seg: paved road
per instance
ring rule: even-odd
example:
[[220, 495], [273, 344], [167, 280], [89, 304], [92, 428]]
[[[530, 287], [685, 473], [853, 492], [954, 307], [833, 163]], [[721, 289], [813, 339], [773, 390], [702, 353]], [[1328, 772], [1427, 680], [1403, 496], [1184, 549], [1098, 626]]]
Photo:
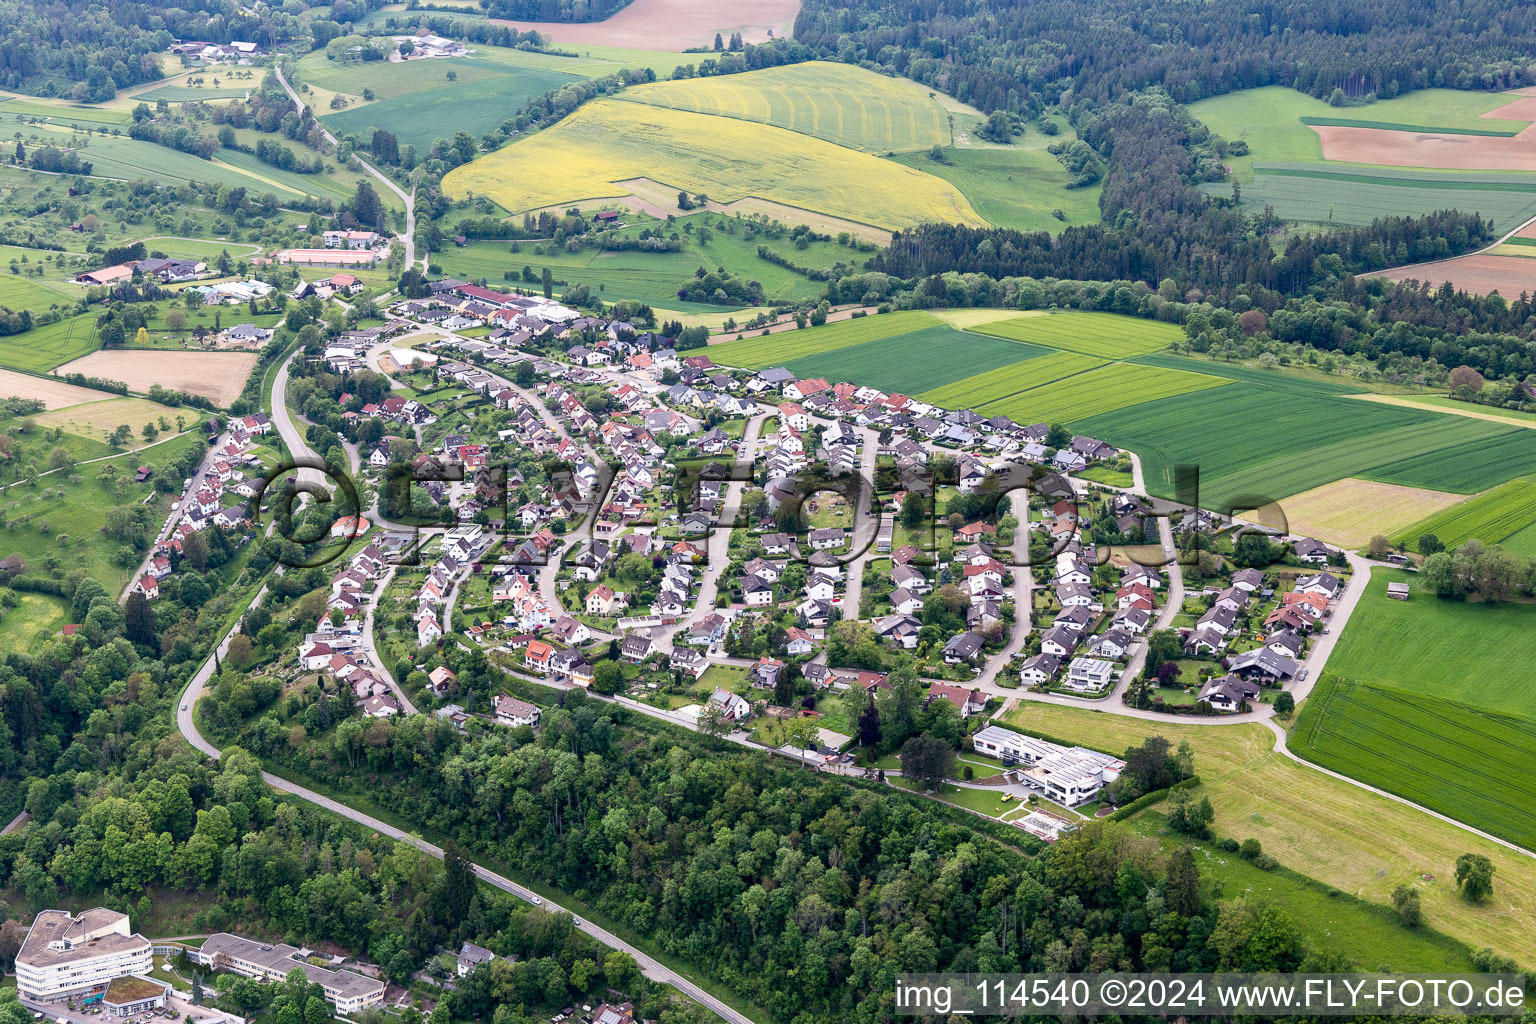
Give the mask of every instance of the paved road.
[[[320, 456], [309, 447], [302, 432], [292, 419], [286, 404], [286, 391], [290, 365], [300, 354], [296, 351], [291, 357], [283, 362], [274, 376], [270, 399], [272, 420], [290, 455], [295, 462], [321, 461]], [[322, 470], [302, 466], [296, 473], [296, 481], [301, 493], [306, 490], [327, 494], [331, 491], [329, 479]]]
[[[173, 504], [155, 538], [138, 567], [129, 577], [120, 594], [119, 603], [125, 603], [135, 583], [147, 573], [151, 562], [155, 557], [155, 549], [169, 537], [189, 505], [193, 496], [201, 487], [201, 480], [217, 460], [218, 446], [211, 446], [198, 466], [194, 475], [189, 478], [192, 482], [187, 486]], [[190, 431], [184, 431], [173, 436], [181, 436]]]
[[[405, 252], [405, 265], [409, 267], [416, 262], [414, 240], [415, 219], [414, 212], [414, 189], [408, 194], [393, 181], [354, 152], [353, 159], [370, 174], [396, 195], [404, 204], [406, 215], [406, 225], [402, 240]], [[286, 80], [279, 65], [273, 64], [273, 70], [278, 80], [296, 106], [301, 118], [307, 106], [296, 91]], [[322, 137], [334, 147], [338, 145], [336, 139], [316, 117], [316, 122], [322, 133]], [[423, 272], [427, 269], [428, 258], [424, 255], [421, 261]]]
[[[610, 932], [583, 920], [579, 929], [604, 945], [628, 953], [648, 978], [670, 985], [731, 1024], [752, 1024], [751, 1019], [728, 1005], [685, 977]], [[400, 842], [407, 843], [439, 859], [443, 858], [443, 850], [437, 846], [332, 799], [270, 773], [263, 772], [263, 779], [271, 787], [298, 797]], [[210, 656], [190, 681], [183, 692], [177, 718], [178, 729], [190, 744], [210, 758], [217, 760], [221, 752], [198, 733], [192, 712], [214, 670], [214, 657]], [[478, 877], [497, 888], [529, 901], [539, 901], [546, 910], [556, 913], [564, 912], [564, 908], [503, 876], [476, 864], [475, 872]], [[239, 630], [238, 622], [219, 643], [217, 650], [221, 656], [227, 652], [229, 641]], [[266, 593], [265, 585], [253, 600], [253, 605], [261, 601]]]

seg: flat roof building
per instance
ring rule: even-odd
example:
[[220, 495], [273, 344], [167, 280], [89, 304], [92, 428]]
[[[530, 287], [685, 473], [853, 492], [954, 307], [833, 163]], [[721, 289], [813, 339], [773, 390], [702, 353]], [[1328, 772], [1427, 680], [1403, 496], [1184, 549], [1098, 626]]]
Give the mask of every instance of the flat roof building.
[[262, 980], [281, 981], [295, 968], [302, 970], [310, 982], [321, 985], [327, 1000], [332, 1002], [338, 1014], [347, 1014], [381, 1004], [386, 982], [345, 970], [332, 970], [315, 966], [306, 961], [307, 951], [285, 944], [264, 944], [227, 933], [219, 933], [209, 937], [200, 948], [189, 950], [189, 955], [199, 964]]
[[152, 968], [152, 944], [142, 936], [131, 932], [129, 916], [104, 908], [94, 908], [75, 917], [63, 910], [44, 910], [37, 915], [16, 957], [18, 997], [36, 1002], [55, 1002], [79, 995], [103, 994], [110, 983], [119, 976], [149, 972]]

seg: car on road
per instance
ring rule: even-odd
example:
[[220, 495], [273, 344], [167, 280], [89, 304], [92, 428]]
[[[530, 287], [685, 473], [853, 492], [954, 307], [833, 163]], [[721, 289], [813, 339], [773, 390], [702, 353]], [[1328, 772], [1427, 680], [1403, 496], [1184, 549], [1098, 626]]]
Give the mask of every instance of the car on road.
[[541, 906], [543, 902], [542, 898], [537, 895], [532, 895], [530, 898], [530, 902], [536, 906]]
[[573, 917], [573, 924], [577, 927], [581, 927], [583, 924], [582, 920], [578, 917]]

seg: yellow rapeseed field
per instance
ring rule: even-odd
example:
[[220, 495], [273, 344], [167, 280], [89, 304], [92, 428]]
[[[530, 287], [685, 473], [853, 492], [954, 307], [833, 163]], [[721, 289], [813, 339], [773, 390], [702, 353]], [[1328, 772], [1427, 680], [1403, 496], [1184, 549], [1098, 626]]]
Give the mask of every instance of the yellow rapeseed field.
[[589, 102], [555, 126], [449, 172], [442, 185], [450, 196], [485, 195], [512, 212], [595, 198], [618, 198], [629, 194], [626, 180], [646, 178], [723, 203], [756, 197], [884, 228], [897, 228], [935, 220], [979, 225], [983, 222], [957, 187], [935, 176], [796, 132], [736, 118], [712, 116], [606, 98]]
[[758, 70], [741, 74], [652, 83], [627, 90], [619, 95], [624, 100], [700, 113], [732, 117], [778, 126], [870, 153], [927, 149], [933, 145], [949, 146], [952, 139], [948, 114], [926, 88], [908, 79], [885, 76], [856, 66], [820, 61]]

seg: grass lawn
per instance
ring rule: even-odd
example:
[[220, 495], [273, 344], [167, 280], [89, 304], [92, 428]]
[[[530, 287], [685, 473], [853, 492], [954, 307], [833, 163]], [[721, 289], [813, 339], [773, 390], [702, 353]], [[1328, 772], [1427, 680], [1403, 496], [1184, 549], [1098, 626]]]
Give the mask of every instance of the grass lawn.
[[982, 217], [996, 226], [1020, 230], [1057, 232], [1070, 225], [1096, 223], [1100, 220], [1099, 201], [1102, 185], [1076, 189], [1067, 188], [1073, 177], [1045, 147], [1047, 142], [1062, 141], [1063, 135], [1049, 138], [1031, 129], [1019, 146], [981, 149], [945, 148], [943, 162], [934, 161], [928, 152], [899, 154], [894, 160], [947, 180], [959, 188]]
[[[945, 802], [993, 817], [998, 817], [1008, 810], [1018, 806], [1017, 800], [1004, 801], [1002, 791], [968, 788], [945, 782], [938, 798]], [[892, 776], [887, 779], [892, 785], [910, 792], [920, 792], [918, 784], [904, 777]]]
[[0, 613], [0, 650], [9, 653], [34, 651], [68, 622], [70, 604], [62, 598], [36, 593], [18, 592], [19, 604]]
[[1130, 487], [1134, 482], [1133, 474], [1128, 471], [1118, 470], [1102, 464], [1094, 464], [1075, 474], [1079, 478], [1102, 484], [1121, 487]]
[[[1283, 865], [1376, 904], [1389, 905], [1391, 891], [1399, 884], [1420, 885], [1426, 924], [1476, 948], [1491, 947], [1525, 964], [1536, 963], [1536, 861], [1474, 836], [1454, 826], [1294, 762], [1274, 751], [1271, 731], [1256, 724], [1198, 725], [1176, 722], [1151, 722], [1089, 710], [1026, 702], [1009, 715], [1010, 724], [1118, 754], [1150, 735], [1161, 735], [1175, 743], [1188, 739], [1195, 752], [1196, 768], [1215, 809], [1214, 831], [1221, 837], [1255, 838]], [[1453, 875], [1456, 856], [1469, 851], [1487, 855], [1496, 867], [1496, 898], [1484, 905], [1469, 905], [1455, 893]], [[1435, 877], [1433, 883], [1420, 880], [1421, 874]]]

